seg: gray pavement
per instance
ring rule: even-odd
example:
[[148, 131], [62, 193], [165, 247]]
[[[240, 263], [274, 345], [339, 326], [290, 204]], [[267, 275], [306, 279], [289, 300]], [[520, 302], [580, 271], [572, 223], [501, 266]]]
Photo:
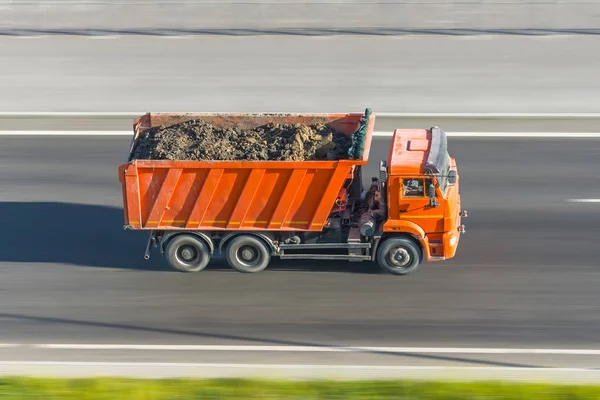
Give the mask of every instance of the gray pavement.
[[363, 29], [373, 32], [384, 30], [439, 30], [443, 32], [458, 30], [492, 30], [506, 32], [536, 29], [554, 32], [562, 30], [584, 30], [598, 32], [598, 12], [600, 5], [598, 0], [577, 1], [537, 0], [524, 1], [478, 0], [458, 1], [436, 0], [419, 1], [395, 0], [328, 1], [318, 0], [240, 0], [226, 1], [202, 0], [171, 1], [165, 0], [129, 1], [123, 0], [98, 0], [94, 1], [72, 0], [33, 1], [29, 0], [0, 0], [0, 33], [17, 33], [21, 30], [42, 31], [55, 30], [60, 33], [94, 29], [104, 32], [114, 30], [123, 32], [140, 31], [149, 34], [183, 30], [204, 31], [214, 29], [227, 30], [249, 34], [256, 31], [277, 32], [293, 29], [316, 35], [322, 29], [333, 29], [354, 31]]
[[470, 38], [445, 36], [385, 37], [300, 37], [286, 36], [165, 38], [132, 36], [103, 39], [63, 36], [33, 39], [0, 38], [0, 85], [3, 89], [0, 104], [0, 111], [140, 111], [343, 112], [370, 107], [377, 112], [598, 112], [600, 82], [596, 77], [600, 64], [600, 36], [502, 37], [489, 36]]
[[[129, 137], [0, 137], [0, 192], [2, 196], [0, 271], [0, 322], [2, 343], [66, 343], [272, 345], [288, 346], [311, 345], [557, 348], [595, 349], [599, 346], [600, 318], [598, 286], [600, 279], [597, 260], [598, 204], [567, 203], [570, 198], [600, 198], [596, 161], [600, 148], [600, 139], [492, 139], [450, 138], [450, 152], [458, 158], [464, 202], [470, 213], [457, 258], [446, 262], [426, 264], [415, 275], [400, 278], [382, 274], [371, 264], [276, 262], [265, 272], [253, 275], [234, 273], [220, 259], [201, 274], [183, 274], [169, 270], [156, 252], [148, 262], [142, 259], [146, 235], [122, 230], [121, 196], [116, 167], [125, 159]], [[85, 351], [1, 349], [0, 361], [156, 362], [299, 364], [390, 365], [498, 367], [518, 366], [599, 367], [600, 356], [442, 354], [414, 355], [356, 354], [352, 355], [256, 352], [251, 354], [235, 352], [218, 353], [170, 351]], [[374, 173], [377, 160], [386, 156], [388, 138], [375, 138], [366, 178]], [[86, 369], [54, 365], [72, 371], [118, 371], [108, 366], [89, 364]], [[33, 364], [12, 364], [2, 371], [39, 370]], [[198, 373], [211, 367], [180, 366], [175, 370]], [[402, 373], [394, 369], [380, 375]]]

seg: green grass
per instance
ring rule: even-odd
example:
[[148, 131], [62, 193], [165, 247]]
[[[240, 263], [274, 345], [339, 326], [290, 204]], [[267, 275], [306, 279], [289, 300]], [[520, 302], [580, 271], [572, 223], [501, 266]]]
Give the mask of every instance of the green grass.
[[48, 379], [26, 378], [0, 378], [0, 400], [7, 400], [60, 400], [66, 399], [81, 400], [166, 400], [203, 399], [217, 400], [226, 399], [253, 400], [257, 399], [280, 400], [376, 400], [383, 399], [406, 400], [498, 400], [502, 399], [529, 400], [561, 400], [600, 399], [600, 386], [552, 385], [544, 384], [478, 383], [444, 383], [389, 381], [345, 382], [314, 381], [306, 382], [239, 380], [162, 380], [96, 379]]

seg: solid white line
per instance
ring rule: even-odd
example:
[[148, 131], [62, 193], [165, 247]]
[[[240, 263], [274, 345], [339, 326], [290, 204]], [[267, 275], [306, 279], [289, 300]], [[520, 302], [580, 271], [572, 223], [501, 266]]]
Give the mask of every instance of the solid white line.
[[133, 136], [133, 131], [70, 131], [66, 130], [62, 131], [14, 131], [0, 131], [0, 136]]
[[27, 111], [17, 112], [9, 112], [0, 112], [0, 117], [131, 117], [135, 116], [136, 118], [145, 114], [146, 112], [74, 112], [31, 112]]
[[570, 202], [585, 203], [600, 203], [600, 199], [569, 199], [566, 201]]
[[457, 348], [413, 347], [400, 347], [330, 346], [281, 346], [277, 345], [271, 346], [249, 345], [154, 345], [132, 344], [33, 344], [29, 347], [43, 349], [86, 350], [163, 350], [186, 351], [242, 351], [265, 352], [369, 352], [396, 353], [424, 353], [439, 354], [443, 353], [464, 354], [546, 354], [579, 355], [600, 355], [600, 349], [557, 349], [479, 348]]
[[[449, 137], [495, 138], [600, 138], [600, 132], [583, 133], [553, 132], [446, 132]], [[133, 131], [70, 131], [66, 130], [62, 131], [30, 131], [9, 130], [0, 132], [0, 136], [133, 136]], [[393, 131], [386, 132], [384, 131], [377, 131], [373, 133], [373, 137], [392, 137]]]
[[444, 118], [524, 118], [587, 118], [600, 118], [600, 113], [399, 113], [375, 112], [375, 116], [390, 117], [417, 118], [427, 118], [431, 117]]
[[[584, 118], [600, 118], [600, 113], [411, 113], [375, 112], [376, 116], [399, 118], [502, 118], [537, 118], [541, 119], [548, 118], [567, 118], [571, 119]], [[77, 117], [81, 116], [96, 117], [130, 116], [136, 118], [147, 113], [148, 111], [131, 112], [133, 111], [123, 112], [58, 112], [48, 111], [46, 112], [24, 111], [9, 112], [0, 112], [0, 117], [25, 116], [36, 117], [36, 116], [59, 117]], [[209, 113], [219, 112], [220, 113], [236, 113], [239, 111], [202, 111]], [[264, 113], [289, 113], [289, 111], [264, 111]], [[325, 113], [345, 114], [348, 111], [330, 111]], [[184, 113], [188, 113], [189, 111], [165, 111], [163, 112]], [[303, 114], [313, 114], [311, 113], [300, 113]]]
[[[600, 132], [524, 132], [446, 132], [448, 137], [466, 137], [489, 138], [600, 138]], [[394, 132], [374, 132], [373, 137], [391, 137]]]
[[174, 40], [189, 39], [193, 39], [197, 38], [191, 35], [187, 36], [185, 35], [181, 35], [179, 36], [160, 36], [156, 37], [159, 39]]
[[447, 132], [448, 137], [467, 137], [490, 138], [600, 138], [600, 132], [522, 132]]
[[123, 37], [120, 35], [111, 35], [103, 36], [97, 35], [99, 36], [85, 36], [86, 39], [97, 40], [111, 40], [120, 39]]
[[542, 371], [567, 372], [595, 372], [600, 373], [596, 368], [558, 367], [490, 367], [468, 366], [425, 366], [417, 365], [413, 366], [409, 365], [350, 365], [336, 364], [332, 365], [318, 364], [263, 364], [241, 363], [201, 363], [169, 362], [112, 362], [44, 361], [0, 361], [0, 366], [22, 365], [71, 366], [111, 366], [115, 367], [122, 366], [149, 367], [196, 367], [229, 368], [272, 369], [332, 369], [336, 370], [340, 369], [353, 370], [437, 370], [448, 371], [452, 370], [459, 371]]
[[41, 35], [39, 36], [14, 36], [11, 38], [18, 39], [26, 39], [24, 40], [31, 39], [45, 39], [49, 37], [46, 35]]

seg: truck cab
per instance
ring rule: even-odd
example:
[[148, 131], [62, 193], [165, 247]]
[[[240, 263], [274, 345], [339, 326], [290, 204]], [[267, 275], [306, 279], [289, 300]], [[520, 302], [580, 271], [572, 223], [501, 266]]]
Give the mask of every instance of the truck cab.
[[382, 162], [380, 166], [380, 181], [385, 183], [382, 194], [387, 204], [387, 216], [383, 225], [377, 259], [380, 266], [388, 272], [401, 275], [414, 271], [421, 262], [446, 260], [455, 256], [460, 236], [465, 230], [462, 220], [468, 213], [461, 208], [458, 171], [456, 161], [447, 152], [447, 134], [437, 126], [430, 129], [395, 129], [387, 162]]

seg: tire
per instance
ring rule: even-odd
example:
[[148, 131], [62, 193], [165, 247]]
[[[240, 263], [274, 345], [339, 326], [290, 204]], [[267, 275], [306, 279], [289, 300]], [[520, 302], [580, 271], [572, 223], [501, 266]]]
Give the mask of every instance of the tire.
[[226, 248], [225, 257], [228, 263], [231, 267], [239, 272], [246, 273], [254, 273], [262, 271], [269, 265], [271, 258], [270, 248], [261, 240], [253, 236], [247, 235], [234, 237], [229, 243]]
[[390, 238], [383, 243], [379, 248], [377, 254], [377, 262], [381, 269], [387, 273], [394, 275], [407, 275], [417, 270], [421, 263], [422, 253], [420, 247], [408, 238]]
[[186, 234], [184, 235], [179, 235], [170, 240], [167, 245], [165, 251], [165, 257], [170, 267], [176, 270], [184, 272], [199, 272], [206, 268], [211, 258], [210, 248], [206, 242], [198, 237], [193, 235]]

